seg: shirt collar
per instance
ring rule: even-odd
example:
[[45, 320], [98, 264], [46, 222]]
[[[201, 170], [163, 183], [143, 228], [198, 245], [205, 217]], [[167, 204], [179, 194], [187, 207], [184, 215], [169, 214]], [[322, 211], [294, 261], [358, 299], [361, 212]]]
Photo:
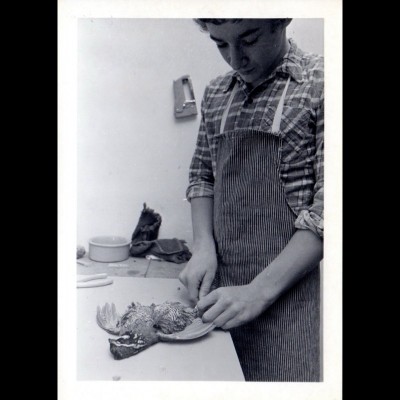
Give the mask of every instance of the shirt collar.
[[[303, 71], [301, 66], [301, 62], [303, 53], [297, 46], [293, 39], [289, 39], [289, 44], [290, 46], [288, 51], [283, 58], [281, 62], [273, 72], [266, 78], [264, 82], [272, 79], [277, 75], [282, 74], [286, 76], [290, 75], [293, 79], [299, 83], [304, 82], [303, 75]], [[234, 82], [238, 81], [241, 86], [245, 84], [237, 71], [231, 71], [228, 76], [223, 90], [224, 92], [228, 91]]]

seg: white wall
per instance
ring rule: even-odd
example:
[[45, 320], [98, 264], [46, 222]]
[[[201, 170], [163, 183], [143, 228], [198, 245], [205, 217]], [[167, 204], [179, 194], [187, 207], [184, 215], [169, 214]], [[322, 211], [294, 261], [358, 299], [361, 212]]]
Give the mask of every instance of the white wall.
[[[159, 237], [168, 238], [176, 237], [186, 239], [190, 246], [192, 238], [191, 231], [190, 206], [184, 199], [188, 178], [188, 169], [195, 144], [200, 115], [190, 119], [176, 120], [173, 113], [173, 80], [188, 73], [192, 79], [198, 110], [205, 85], [213, 78], [229, 69], [220, 56], [214, 44], [190, 19], [80, 19], [78, 26], [78, 172], [77, 236], [78, 243], [86, 246], [90, 237], [103, 234], [114, 234], [130, 237], [136, 225], [144, 202], [161, 214], [163, 219]], [[288, 29], [288, 36], [293, 37], [303, 50], [323, 54], [323, 20], [293, 20]]]
[[301, 49], [308, 52], [324, 55], [324, 24], [323, 19], [299, 19], [293, 19], [287, 29], [287, 36], [293, 38]]

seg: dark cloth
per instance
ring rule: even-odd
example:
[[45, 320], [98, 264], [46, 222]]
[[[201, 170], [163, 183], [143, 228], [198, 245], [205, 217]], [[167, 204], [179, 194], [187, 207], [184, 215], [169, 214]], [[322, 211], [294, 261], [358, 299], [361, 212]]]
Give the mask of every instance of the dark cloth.
[[137, 225], [132, 235], [132, 243], [143, 241], [149, 241], [157, 239], [159, 230], [162, 220], [161, 216], [152, 209], [148, 208], [145, 202]]
[[130, 252], [132, 256], [143, 257], [149, 254], [153, 255], [170, 262], [179, 263], [177, 264], [186, 262], [191, 258], [191, 254], [184, 241], [176, 238], [171, 239], [160, 239], [152, 241], [143, 241], [136, 243], [132, 243]]
[[183, 263], [188, 261], [191, 257], [191, 253], [186, 245], [186, 241], [177, 238], [167, 239], [157, 239], [162, 219], [160, 215], [153, 210], [147, 207], [145, 202], [139, 221], [132, 235], [130, 251], [130, 254], [135, 257], [144, 257], [147, 255], [153, 255], [166, 261], [177, 263]]

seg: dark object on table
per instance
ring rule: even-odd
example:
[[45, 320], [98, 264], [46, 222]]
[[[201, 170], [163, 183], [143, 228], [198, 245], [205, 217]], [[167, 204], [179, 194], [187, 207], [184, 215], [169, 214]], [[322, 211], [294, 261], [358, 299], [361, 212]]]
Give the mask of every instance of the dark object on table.
[[159, 230], [162, 220], [161, 216], [152, 209], [148, 208], [145, 202], [137, 225], [133, 233], [131, 238], [132, 242], [148, 241], [157, 239]]
[[136, 243], [132, 242], [130, 252], [132, 256], [139, 257], [144, 257], [149, 254], [151, 254], [166, 261], [177, 263], [182, 263], [186, 262], [191, 258], [191, 254], [185, 243], [185, 241], [174, 238], [172, 239], [160, 239], [152, 241], [144, 241]]
[[78, 245], [77, 248], [77, 259], [79, 259], [83, 257], [85, 255], [86, 251], [84, 247], [80, 245]]
[[191, 257], [191, 253], [186, 245], [186, 241], [177, 238], [167, 239], [157, 239], [162, 219], [160, 215], [153, 210], [147, 207], [145, 203], [137, 225], [132, 235], [130, 253], [133, 257], [144, 257], [150, 254], [167, 261], [178, 263], [183, 263], [188, 261]]

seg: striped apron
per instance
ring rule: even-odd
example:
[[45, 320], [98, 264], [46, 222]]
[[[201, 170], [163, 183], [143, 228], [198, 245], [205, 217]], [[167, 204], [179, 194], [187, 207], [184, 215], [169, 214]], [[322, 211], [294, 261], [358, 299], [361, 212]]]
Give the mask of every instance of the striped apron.
[[[297, 217], [286, 201], [285, 192], [279, 176], [281, 139], [280, 124], [285, 96], [290, 81], [290, 77], [281, 96], [270, 133], [248, 129], [241, 129], [225, 132], [224, 128], [229, 109], [237, 87], [235, 86], [222, 118], [220, 132], [216, 137], [217, 149], [217, 164], [214, 191], [214, 230], [218, 257], [217, 286], [231, 286], [248, 284], [275, 259], [287, 244], [295, 232], [294, 222]], [[319, 266], [315, 269], [284, 294], [270, 307], [256, 319], [230, 331], [246, 381], [319, 381], [319, 289]]]

